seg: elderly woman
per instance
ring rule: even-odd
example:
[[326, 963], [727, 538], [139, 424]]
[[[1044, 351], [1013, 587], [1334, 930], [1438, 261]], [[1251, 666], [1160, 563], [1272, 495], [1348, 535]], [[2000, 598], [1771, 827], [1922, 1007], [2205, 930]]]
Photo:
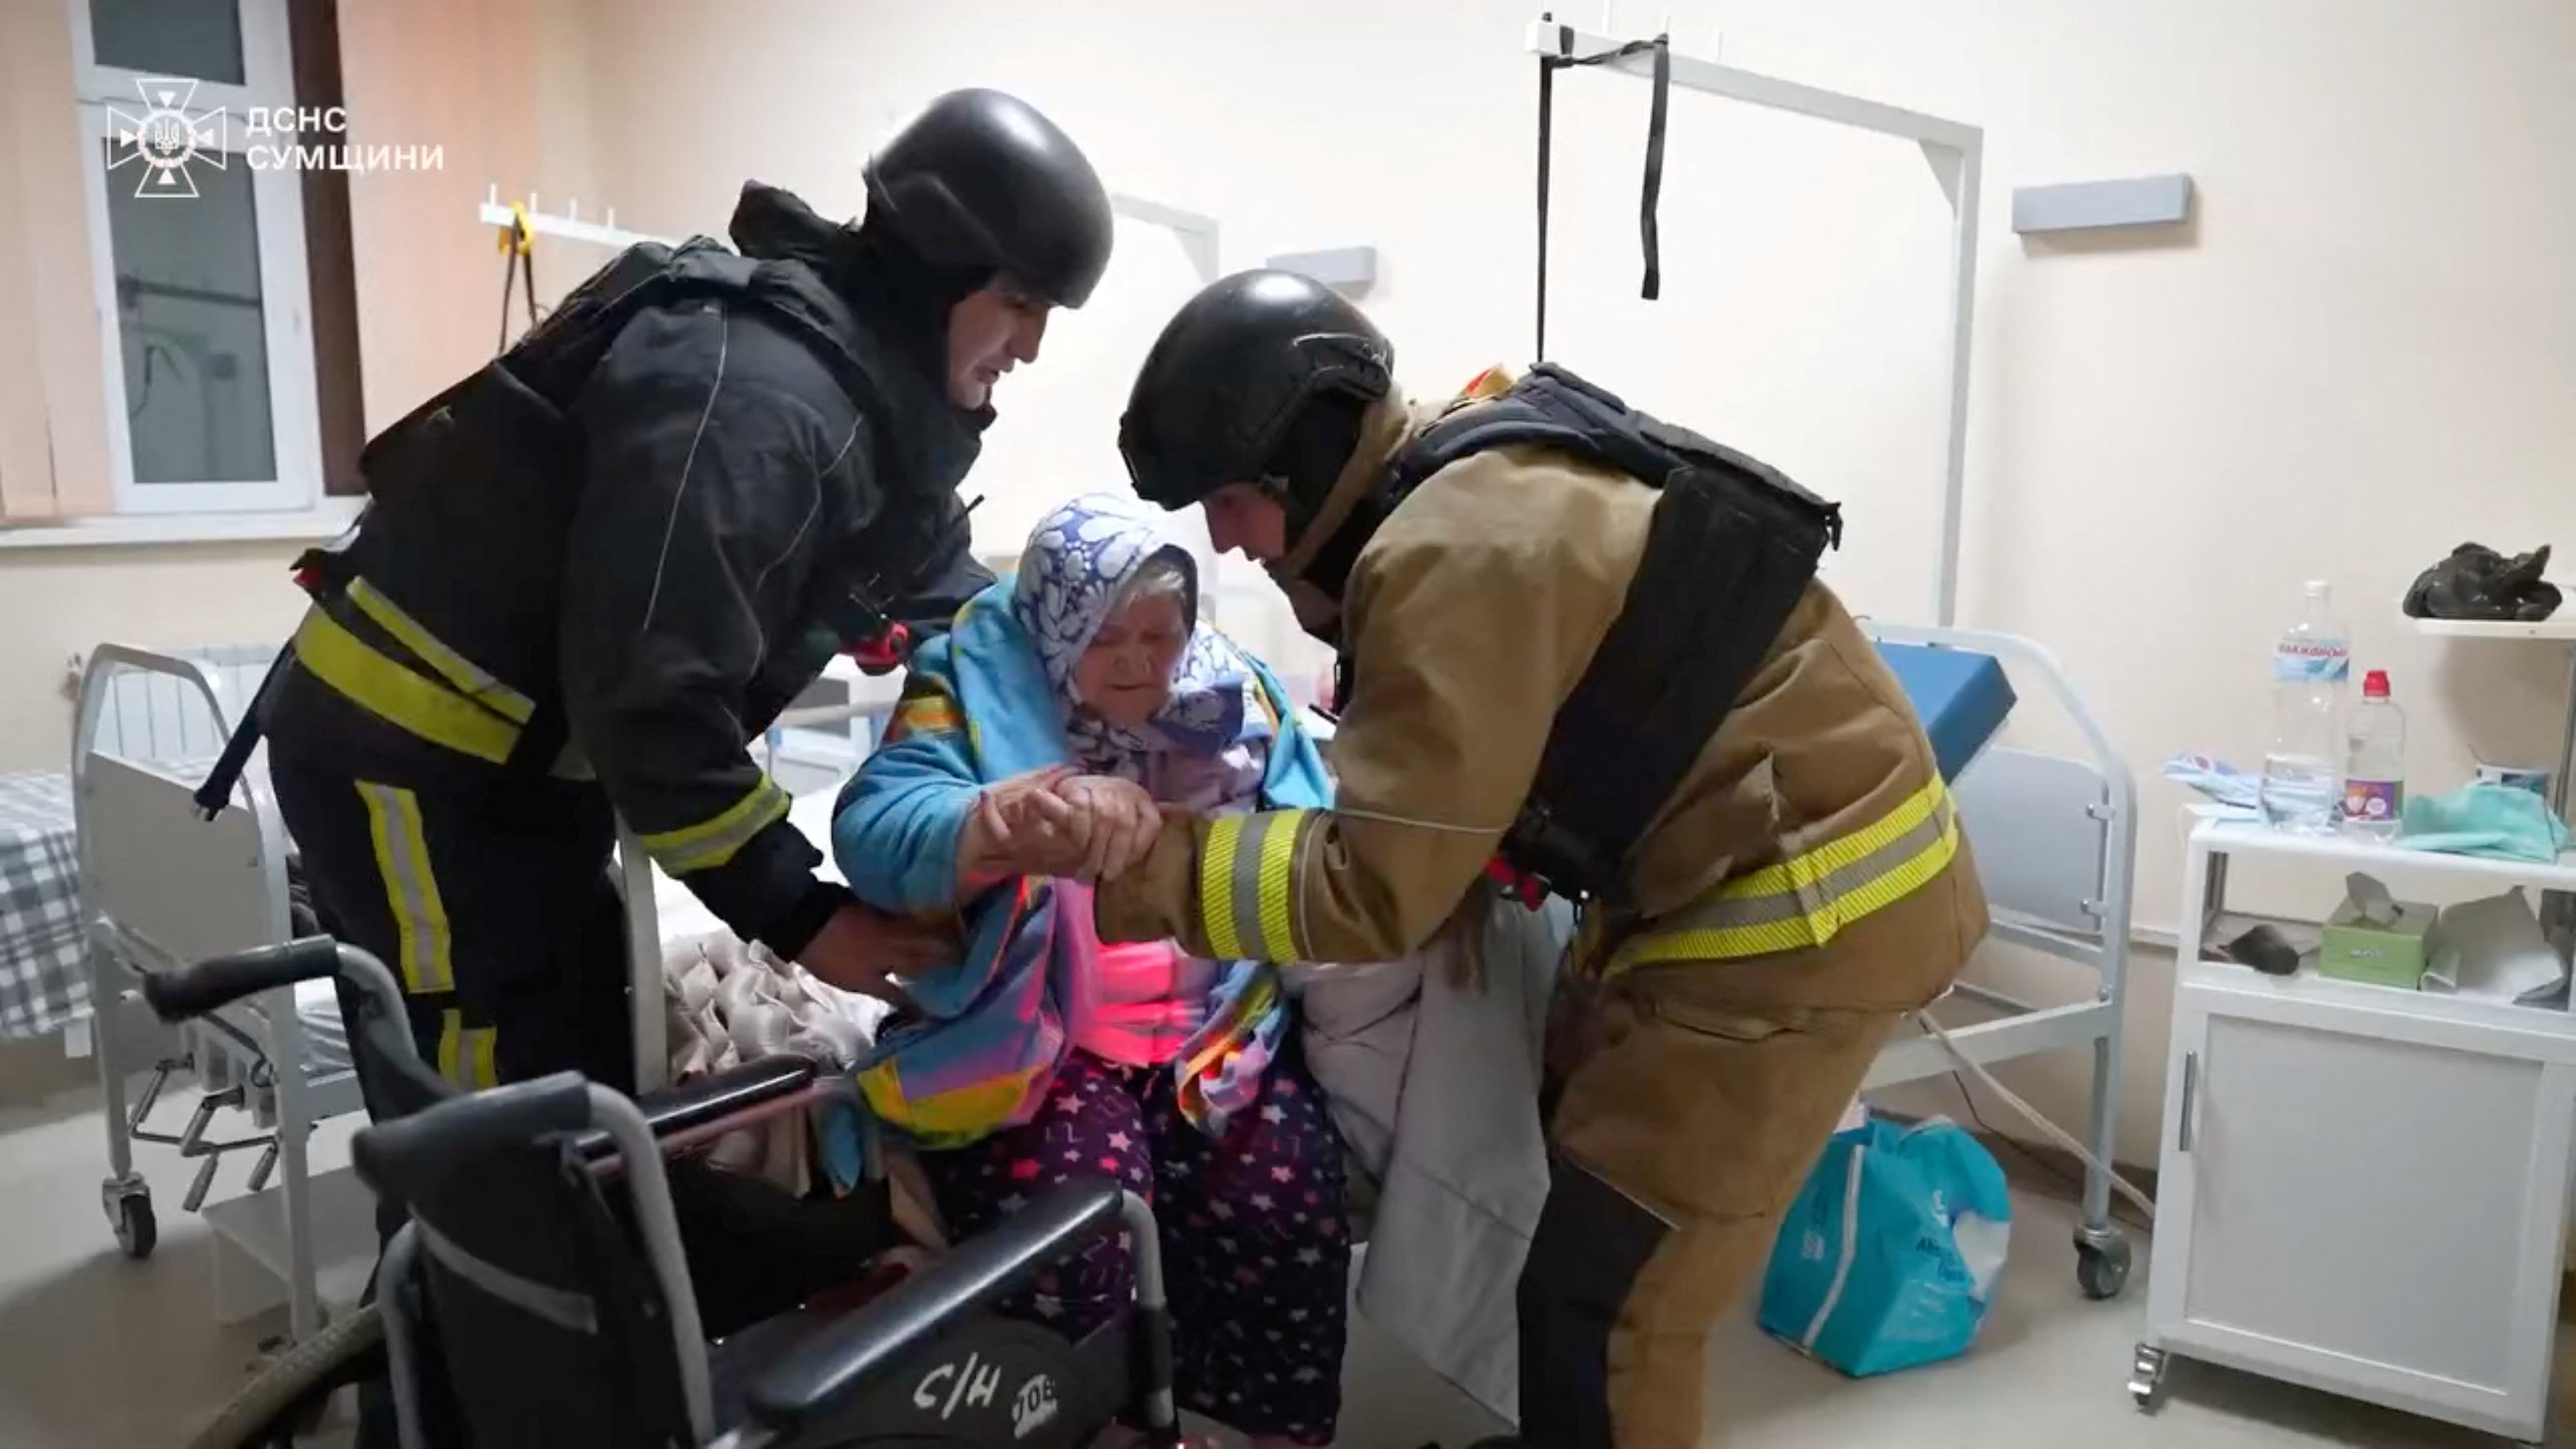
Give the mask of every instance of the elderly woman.
[[[1010, 876], [1014, 834], [1065, 808], [1096, 808], [1097, 862], [1150, 837], [1157, 803], [1208, 815], [1326, 802], [1330, 784], [1277, 679], [1197, 615], [1195, 562], [1138, 503], [1100, 494], [1067, 503], [1037, 525], [1018, 572], [972, 600], [948, 634], [918, 652], [888, 738], [846, 790], [833, 831], [836, 858], [860, 897], [890, 911], [959, 911], [968, 943], [958, 964], [903, 981], [907, 1004], [859, 1080], [874, 1111], [918, 1141], [950, 1228], [970, 1235], [1051, 1183], [1111, 1175], [1156, 1203], [1177, 1329], [1180, 1401], [1267, 1444], [1328, 1445], [1338, 1418], [1349, 1252], [1341, 1146], [1288, 1023], [1293, 1006], [1271, 966], [1191, 958], [1168, 942], [1104, 947], [1093, 932], [1090, 888], [1080, 877]], [[1130, 1251], [1113, 1241], [1044, 1279], [1021, 1312], [1077, 1337], [1117, 1314], [1131, 1297]]]

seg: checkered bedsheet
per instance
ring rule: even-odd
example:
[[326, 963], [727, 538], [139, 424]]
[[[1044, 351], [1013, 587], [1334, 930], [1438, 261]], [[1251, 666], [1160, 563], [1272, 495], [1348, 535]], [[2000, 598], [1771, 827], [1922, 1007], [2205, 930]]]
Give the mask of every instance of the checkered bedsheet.
[[73, 804], [69, 777], [59, 772], [0, 774], [0, 1039], [44, 1036], [87, 1012], [89, 991], [80, 918]]

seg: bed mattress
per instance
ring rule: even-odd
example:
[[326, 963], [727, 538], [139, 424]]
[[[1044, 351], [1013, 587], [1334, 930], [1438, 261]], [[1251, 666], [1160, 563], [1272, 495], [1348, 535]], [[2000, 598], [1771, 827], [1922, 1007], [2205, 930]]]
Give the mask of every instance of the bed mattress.
[[1932, 743], [1943, 779], [1953, 781], [2003, 727], [2017, 699], [2001, 662], [1989, 655], [1943, 646], [1880, 642], [1877, 648], [1906, 692]]

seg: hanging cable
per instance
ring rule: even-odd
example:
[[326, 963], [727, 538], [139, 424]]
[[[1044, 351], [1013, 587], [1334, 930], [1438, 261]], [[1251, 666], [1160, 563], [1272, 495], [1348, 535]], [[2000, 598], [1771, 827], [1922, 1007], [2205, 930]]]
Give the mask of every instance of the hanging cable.
[[2045, 1134], [2057, 1146], [2068, 1151], [2088, 1167], [2104, 1174], [2111, 1189], [2135, 1205], [2152, 1224], [2155, 1213], [2155, 1201], [2025, 1100], [2001, 1084], [1983, 1065], [1973, 1060], [1927, 1011], [1917, 1011], [1914, 1018], [1967, 1072]]

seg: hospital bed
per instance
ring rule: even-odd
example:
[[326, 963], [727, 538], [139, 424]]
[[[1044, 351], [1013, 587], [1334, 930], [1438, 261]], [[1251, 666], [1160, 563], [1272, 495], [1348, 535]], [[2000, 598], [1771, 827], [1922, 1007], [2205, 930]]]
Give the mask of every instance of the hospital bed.
[[[1929, 1035], [1898, 1039], [1884, 1048], [1864, 1083], [1864, 1093], [1953, 1072], [1952, 1047], [1980, 1065], [2086, 1047], [2094, 1058], [2088, 1120], [2081, 1135], [2100, 1164], [2111, 1164], [2127, 978], [2137, 801], [2129, 766], [2053, 654], [2033, 641], [2004, 633], [1864, 621], [1921, 719], [1952, 792], [1991, 909], [1991, 939], [2038, 951], [2090, 970], [2096, 978], [2090, 999], [2041, 1007], [1963, 980], [1951, 995], [1999, 1014], [1948, 1031], [1949, 1045]], [[2108, 1298], [2120, 1293], [2131, 1267], [2131, 1245], [2110, 1216], [2111, 1179], [2101, 1166], [2087, 1166], [2076, 1233], [2078, 1282], [2087, 1297]], [[2056, 755], [1993, 745], [2020, 702], [2017, 685], [2045, 696], [2063, 712], [2084, 743], [2079, 755]]]
[[[150, 1193], [132, 1160], [136, 1140], [176, 1147], [202, 1164], [183, 1204], [215, 1229], [217, 1317], [237, 1322], [284, 1299], [296, 1340], [321, 1328], [325, 1305], [354, 1303], [377, 1252], [370, 1197], [348, 1169], [311, 1173], [305, 1147], [315, 1124], [363, 1108], [334, 992], [327, 981], [273, 990], [223, 1008], [184, 1028], [175, 1053], [142, 1055], [119, 1019], [143, 974], [298, 936], [293, 848], [267, 785], [264, 745], [253, 757], [232, 800], [212, 822], [200, 818], [192, 797], [278, 650], [270, 644], [160, 652], [108, 644], [91, 653], [81, 678], [71, 778], [89, 1001], [102, 1085], [110, 1167], [101, 1202], [123, 1249], [147, 1257], [158, 1235]], [[814, 839], [826, 838], [832, 796], [896, 697], [897, 681], [864, 677], [843, 659], [783, 717], [763, 747], [775, 776], [797, 796], [792, 818]], [[666, 956], [725, 930], [693, 896], [629, 849], [621, 866], [634, 934], [634, 1031], [643, 1086], [660, 1085], [668, 1058], [662, 970]], [[164, 1083], [178, 1069], [192, 1072], [203, 1095], [185, 1128], [174, 1136], [146, 1126]], [[256, 1152], [243, 1195], [206, 1204], [222, 1159]], [[248, 1113], [249, 1133], [217, 1136], [218, 1113], [228, 1108]], [[147, 1070], [151, 1084], [129, 1104], [128, 1083]]]

